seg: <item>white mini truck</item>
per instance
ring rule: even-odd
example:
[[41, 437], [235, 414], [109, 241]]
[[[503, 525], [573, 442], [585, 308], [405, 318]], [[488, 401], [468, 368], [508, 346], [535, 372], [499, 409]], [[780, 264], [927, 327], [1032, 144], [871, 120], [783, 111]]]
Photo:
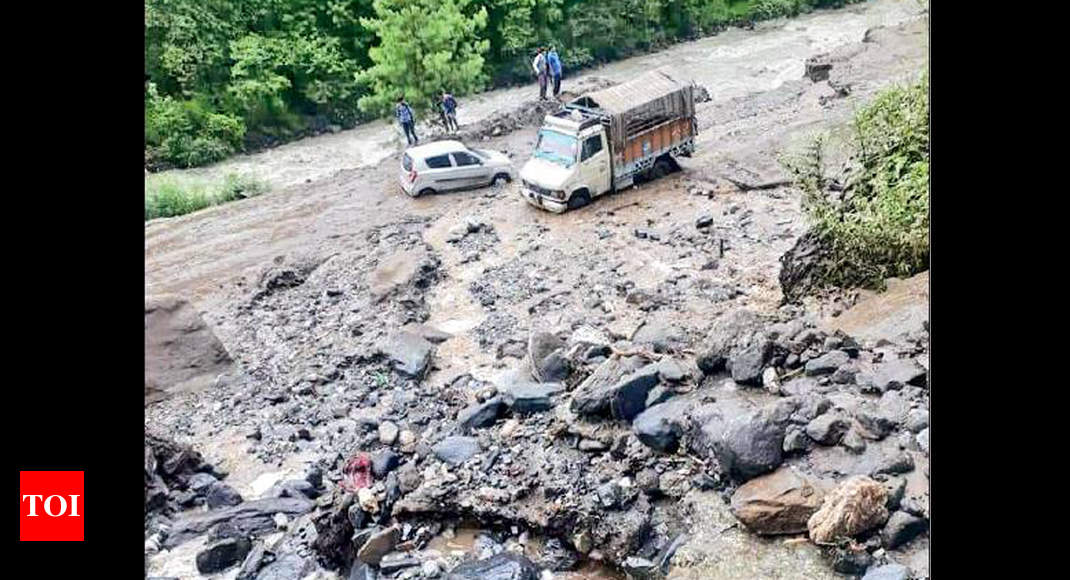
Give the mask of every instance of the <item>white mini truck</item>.
[[579, 97], [555, 113], [546, 116], [532, 156], [519, 173], [523, 183], [520, 194], [532, 205], [556, 213], [584, 206], [597, 196], [630, 186], [638, 179], [661, 177], [675, 167], [674, 156], [689, 156], [694, 152], [697, 129], [694, 110], [694, 84], [680, 82], [669, 70], [657, 69], [626, 83]]

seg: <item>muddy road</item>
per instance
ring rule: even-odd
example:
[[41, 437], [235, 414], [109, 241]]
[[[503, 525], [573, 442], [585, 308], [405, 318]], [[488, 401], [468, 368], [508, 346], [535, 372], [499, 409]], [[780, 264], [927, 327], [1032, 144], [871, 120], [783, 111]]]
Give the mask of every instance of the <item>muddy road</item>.
[[[798, 193], [788, 186], [776, 158], [814, 134], [842, 127], [859, 105], [890, 84], [911, 80], [927, 66], [928, 19], [912, 1], [882, 0], [728, 33], [604, 67], [587, 75], [620, 82], [649, 67], [672, 63], [706, 87], [712, 99], [697, 105], [700, 133], [695, 157], [681, 160], [681, 172], [598, 199], [585, 208], [557, 216], [532, 208], [518, 196], [518, 184], [410, 199], [397, 187], [398, 137], [393, 127], [375, 123], [195, 171], [197, 175], [248, 170], [276, 184], [269, 194], [146, 225], [146, 294], [175, 294], [192, 301], [242, 371], [238, 378], [146, 407], [146, 426], [198, 447], [243, 498], [253, 498], [314, 464], [335, 481], [345, 455], [354, 449], [379, 450], [381, 441], [400, 450], [423, 485], [397, 502], [396, 513], [441, 519], [479, 508], [555, 538], [555, 508], [607, 519], [610, 536], [596, 538], [599, 556], [618, 566], [636, 547], [632, 518], [639, 508], [603, 513], [589, 501], [607, 480], [629, 482], [655, 465], [666, 490], [701, 472], [693, 456], [622, 447], [629, 424], [580, 422], [563, 403], [550, 412], [498, 421], [477, 433], [482, 449], [494, 449], [483, 469], [440, 469], [427, 452], [452, 431], [460, 411], [516, 386], [518, 375], [531, 374], [530, 338], [545, 332], [579, 343], [628, 348], [628, 343], [660, 345], [690, 366], [713, 321], [738, 310], [797, 318], [799, 311], [780, 307], [779, 258], [805, 230]], [[725, 578], [755, 576], [835, 578], [815, 546], [757, 537], [740, 529], [715, 492], [695, 489], [646, 505], [658, 543], [641, 549], [674, 552], [684, 530], [696, 530], [679, 552], [677, 577]], [[783, 397], [725, 387], [691, 368], [677, 396], [699, 408], [722, 400], [743, 410], [777, 402]], [[402, 327], [435, 342], [426, 373], [415, 378], [392, 368], [378, 353]], [[535, 92], [529, 87], [492, 92], [461, 103], [461, 129], [519, 104]], [[152, 574], [196, 577], [192, 561], [204, 538], [152, 557]], [[518, 167], [528, 158], [537, 128], [530, 126], [483, 140], [479, 146], [508, 152]], [[799, 465], [830, 477], [855, 469], [836, 447]], [[805, 79], [805, 60], [826, 52], [832, 65], [827, 80]], [[894, 448], [890, 437], [857, 460], [879, 463]], [[554, 504], [523, 494], [546, 487], [565, 490]], [[420, 490], [455, 494], [460, 504], [429, 503]], [[927, 575], [928, 541], [908, 554]], [[569, 389], [598, 363], [577, 365]], [[844, 406], [871, 404], [851, 394]], [[711, 218], [712, 226], [697, 228], [698, 218]], [[919, 475], [929, 459], [918, 454]]]

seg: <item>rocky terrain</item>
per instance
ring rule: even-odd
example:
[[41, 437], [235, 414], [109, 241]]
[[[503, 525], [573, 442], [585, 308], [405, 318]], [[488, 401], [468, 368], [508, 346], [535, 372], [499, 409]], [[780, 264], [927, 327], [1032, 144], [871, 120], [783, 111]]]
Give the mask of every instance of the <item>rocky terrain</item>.
[[[803, 73], [771, 90], [706, 101], [699, 106], [700, 150], [674, 174], [557, 217], [531, 208], [516, 194], [517, 184], [411, 200], [396, 190], [397, 157], [265, 196], [146, 226], [147, 322], [172, 334], [146, 343], [147, 353], [191, 352], [189, 366], [163, 356], [146, 411], [146, 575], [158, 578], [721, 578], [928, 578], [929, 362], [926, 280], [890, 284], [888, 296], [843, 292], [784, 301], [780, 258], [806, 230], [798, 198], [775, 163], [778, 153], [817, 129], [833, 130], [876, 90], [917, 73], [925, 64], [928, 19], [918, 14], [895, 26], [876, 27], [831, 52], [810, 55]], [[462, 138], [527, 160], [540, 113], [527, 102], [462, 125]], [[590, 87], [617, 81], [594, 77]]]

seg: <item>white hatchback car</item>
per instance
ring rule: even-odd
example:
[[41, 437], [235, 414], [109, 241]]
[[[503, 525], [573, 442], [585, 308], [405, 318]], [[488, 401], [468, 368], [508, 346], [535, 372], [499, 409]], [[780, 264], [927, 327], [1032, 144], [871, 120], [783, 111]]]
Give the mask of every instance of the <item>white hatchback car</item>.
[[508, 157], [500, 152], [478, 149], [469, 149], [463, 143], [453, 140], [444, 140], [409, 148], [403, 153], [399, 178], [400, 185], [407, 194], [414, 197], [428, 193], [477, 187], [508, 182], [515, 178], [515, 171]]

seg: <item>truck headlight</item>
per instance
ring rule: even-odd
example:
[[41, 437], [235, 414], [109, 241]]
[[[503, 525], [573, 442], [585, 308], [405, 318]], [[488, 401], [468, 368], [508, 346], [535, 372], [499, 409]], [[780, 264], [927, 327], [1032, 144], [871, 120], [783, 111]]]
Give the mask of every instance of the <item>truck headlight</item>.
[[563, 191], [559, 191], [553, 190], [549, 192], [551, 197], [552, 197], [558, 200], [564, 200], [565, 198], [565, 192]]

